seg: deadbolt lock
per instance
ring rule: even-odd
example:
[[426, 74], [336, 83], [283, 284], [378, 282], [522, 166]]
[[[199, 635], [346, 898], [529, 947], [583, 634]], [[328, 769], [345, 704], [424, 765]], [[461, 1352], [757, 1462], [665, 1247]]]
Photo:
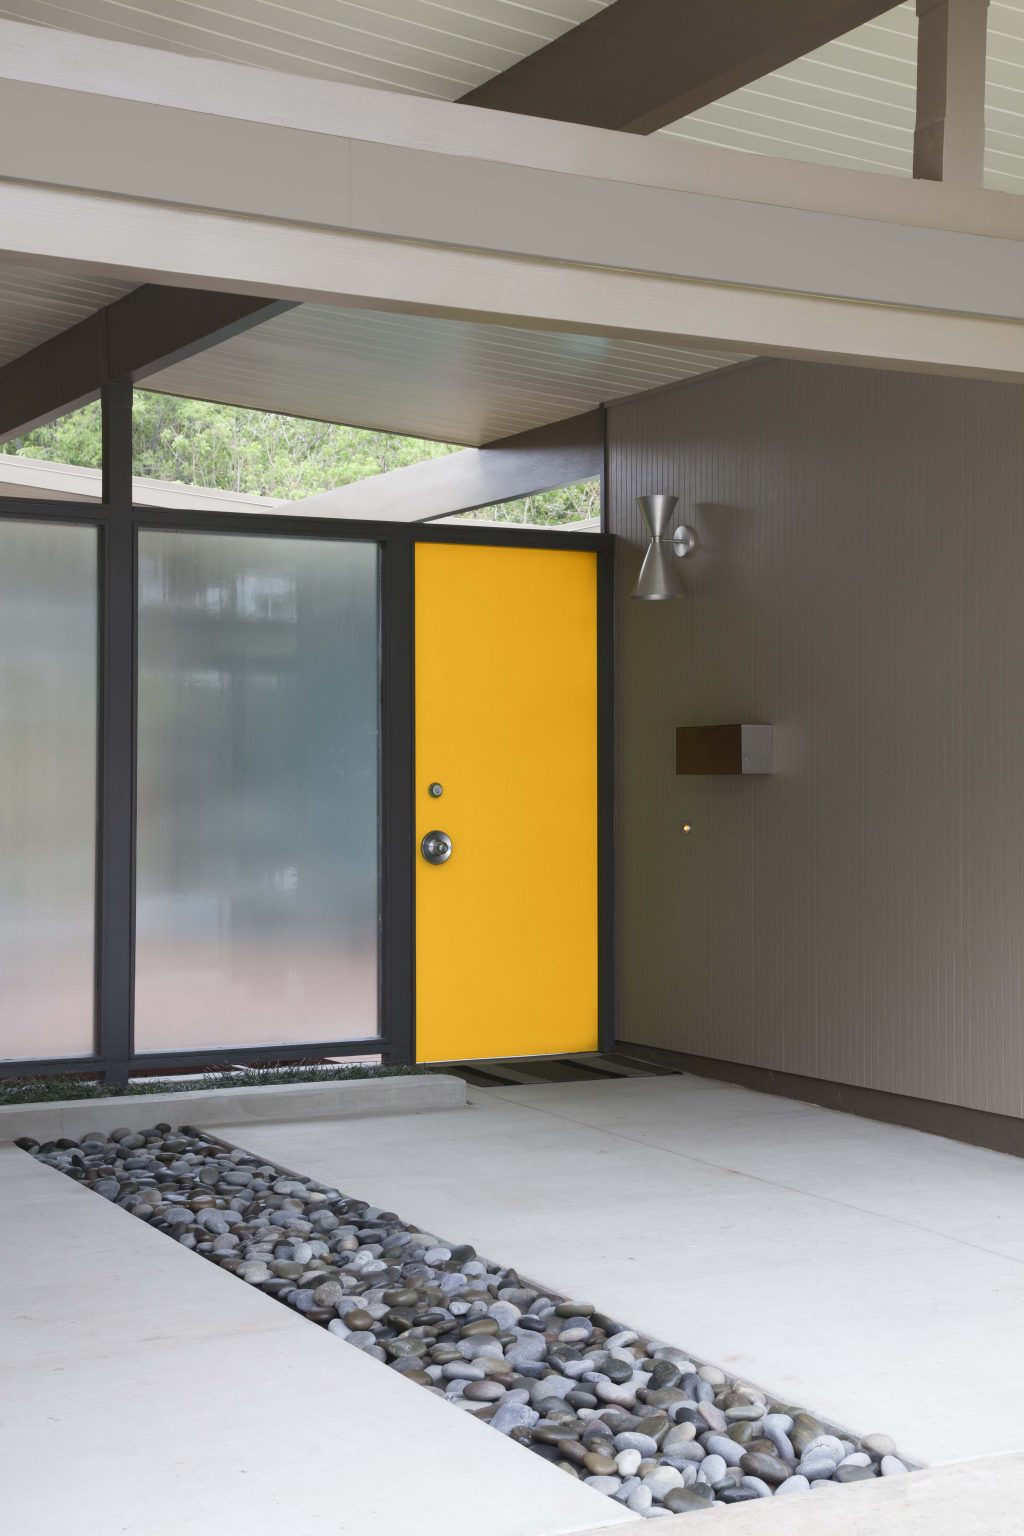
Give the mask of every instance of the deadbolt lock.
[[439, 865], [448, 861], [452, 853], [452, 840], [444, 831], [434, 830], [425, 834], [421, 841], [421, 853], [424, 860], [432, 865]]

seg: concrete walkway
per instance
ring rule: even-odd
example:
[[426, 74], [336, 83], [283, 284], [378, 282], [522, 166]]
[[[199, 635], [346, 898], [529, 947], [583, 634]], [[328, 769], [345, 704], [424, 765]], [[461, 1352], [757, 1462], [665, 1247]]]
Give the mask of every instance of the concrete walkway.
[[[321, 1122], [223, 1126], [223, 1134], [297, 1171], [312, 1174], [487, 1254], [858, 1431], [889, 1430], [909, 1457], [939, 1465], [924, 1474], [717, 1513], [714, 1525], [747, 1536], [1008, 1536], [1024, 1528], [1024, 1454], [1024, 1427], [1024, 1161], [699, 1079], [665, 1078], [471, 1091], [470, 1108]], [[634, 1516], [61, 1176], [10, 1147], [0, 1148], [0, 1198], [10, 1236], [0, 1256], [0, 1499], [5, 1529], [34, 1536], [270, 1536], [314, 1530], [328, 1536], [557, 1536], [639, 1525]], [[686, 1516], [658, 1522], [664, 1536], [689, 1529]]]
[[[549, 1536], [638, 1521], [634, 1516], [280, 1305], [18, 1150], [1, 1147], [0, 1186], [6, 1236], [0, 1259], [0, 1525], [14, 1536], [357, 1536]], [[386, 1139], [402, 1117], [374, 1119], [374, 1138]]]
[[577, 1297], [858, 1432], [889, 1431], [909, 1458], [931, 1464], [1024, 1449], [1024, 1161], [691, 1076], [470, 1091], [470, 1109], [388, 1120], [264, 1126], [248, 1138], [266, 1156], [393, 1210], [446, 1238], [472, 1243], [488, 1257], [518, 1266], [525, 1275]]

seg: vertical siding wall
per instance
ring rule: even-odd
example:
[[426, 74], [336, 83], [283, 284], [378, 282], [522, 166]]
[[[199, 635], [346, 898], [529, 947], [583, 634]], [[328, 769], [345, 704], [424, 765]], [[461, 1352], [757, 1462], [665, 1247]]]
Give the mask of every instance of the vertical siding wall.
[[[1021, 946], [1024, 926], [1024, 387], [773, 361], [749, 366], [610, 411], [610, 528], [622, 536], [618, 644], [619, 1038], [1012, 1115], [1024, 1115]], [[675, 725], [764, 721], [776, 725], [776, 777], [761, 779], [675, 777]], [[700, 549], [683, 567], [688, 598], [656, 605], [628, 601], [643, 541], [637, 494], [677, 492]]]

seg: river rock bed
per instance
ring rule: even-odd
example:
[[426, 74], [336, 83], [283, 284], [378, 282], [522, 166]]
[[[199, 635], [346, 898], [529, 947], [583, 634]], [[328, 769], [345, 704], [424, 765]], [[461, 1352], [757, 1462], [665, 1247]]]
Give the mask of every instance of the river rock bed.
[[42, 1143], [21, 1137], [18, 1146], [312, 1320], [326, 1330], [649, 1519], [907, 1472], [890, 1438], [878, 1433], [855, 1440], [835, 1433], [808, 1411], [781, 1401], [597, 1310], [589, 1301], [567, 1299], [477, 1255], [472, 1246], [450, 1243], [318, 1181], [285, 1172], [256, 1155], [218, 1143], [193, 1129], [160, 1124], [145, 1132], [120, 1129]]

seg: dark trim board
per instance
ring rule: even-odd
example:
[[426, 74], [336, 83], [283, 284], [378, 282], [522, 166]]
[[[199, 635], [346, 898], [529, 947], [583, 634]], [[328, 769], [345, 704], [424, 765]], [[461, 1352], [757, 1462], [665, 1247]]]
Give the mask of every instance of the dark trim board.
[[379, 1026], [386, 1038], [383, 1044], [384, 1059], [391, 1064], [411, 1064], [415, 1059], [415, 885], [413, 856], [415, 824], [415, 712], [414, 545], [409, 540], [394, 540], [380, 545], [380, 596], [379, 935], [380, 945]]
[[[270, 513], [211, 512], [135, 506], [131, 514], [134, 526], [226, 533], [253, 534], [330, 540], [343, 539], [393, 544], [432, 542], [565, 550], [592, 550], [611, 554], [616, 539], [610, 534], [524, 528], [520, 525], [493, 527], [471, 523], [461, 524], [406, 523]], [[102, 504], [0, 497], [0, 520], [47, 521], [58, 523], [104, 526], [111, 520], [112, 508]]]
[[106, 1081], [112, 1081], [99, 1058], [95, 1056], [78, 1056], [66, 1058], [16, 1058], [0, 1061], [0, 1082], [25, 1077], [65, 1076], [102, 1079]]
[[63, 1075], [101, 1078], [105, 1081], [122, 1084], [130, 1077], [215, 1071], [239, 1065], [281, 1063], [318, 1063], [327, 1059], [364, 1056], [378, 1054], [387, 1059], [386, 1040], [375, 1036], [345, 1041], [257, 1046], [220, 1046], [199, 1051], [161, 1052], [134, 1056], [122, 1063], [112, 1061], [101, 1056], [68, 1058], [10, 1059], [0, 1062], [0, 1081], [16, 1078]]
[[56, 500], [52, 502], [34, 498], [0, 497], [0, 520], [38, 521], [74, 525], [103, 526], [108, 519], [109, 508], [90, 501]]
[[1024, 1158], [1024, 1119], [860, 1086], [838, 1083], [741, 1063], [731, 1062], [624, 1041], [616, 1047], [636, 1063], [647, 1062], [767, 1093], [874, 1120], [897, 1125]]
[[[512, 524], [496, 527], [473, 524], [447, 524], [381, 521], [281, 513], [236, 513], [135, 506], [131, 516], [136, 526], [224, 533], [257, 534], [303, 538], [362, 540], [383, 543], [439, 542], [547, 549], [613, 551], [615, 536], [599, 532], [574, 532], [561, 529], [526, 528]], [[0, 496], [0, 519], [98, 525], [103, 526], [111, 519], [112, 509], [109, 505]]]

